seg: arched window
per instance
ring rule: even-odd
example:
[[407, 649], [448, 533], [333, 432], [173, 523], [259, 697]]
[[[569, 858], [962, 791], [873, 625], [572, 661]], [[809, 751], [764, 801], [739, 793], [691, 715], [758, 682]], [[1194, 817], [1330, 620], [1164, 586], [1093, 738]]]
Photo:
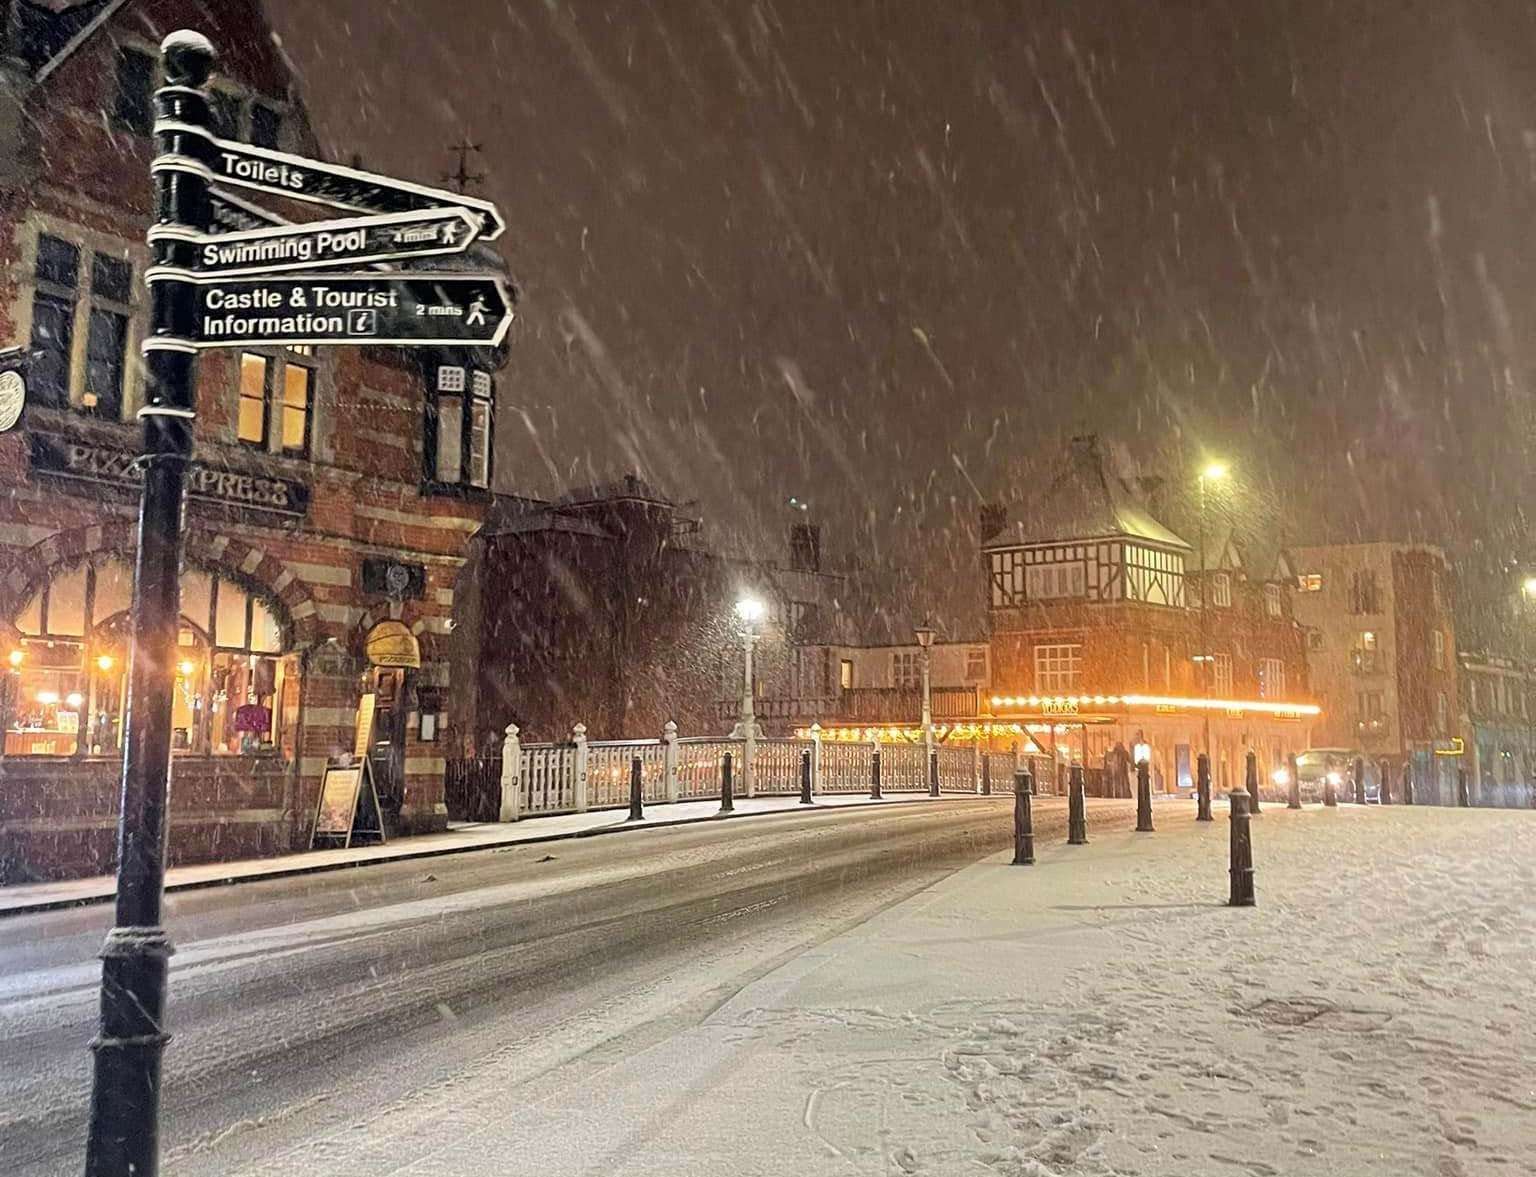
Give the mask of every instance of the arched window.
[[[130, 642], [131, 568], [118, 558], [99, 558], [59, 573], [25, 605], [15, 622], [20, 642], [7, 653], [8, 674], [4, 692], [6, 755], [117, 755], [121, 750]], [[176, 683], [173, 705], [173, 750], [182, 753], [234, 755], [281, 751], [292, 740], [298, 708], [298, 662], [288, 650], [282, 622], [268, 603], [229, 578], [194, 569], [183, 574]]]

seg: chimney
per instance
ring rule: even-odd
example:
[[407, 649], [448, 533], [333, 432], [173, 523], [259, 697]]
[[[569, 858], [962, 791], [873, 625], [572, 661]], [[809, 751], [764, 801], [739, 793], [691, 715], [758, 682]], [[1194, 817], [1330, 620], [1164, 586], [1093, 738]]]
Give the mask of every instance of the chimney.
[[821, 567], [820, 554], [820, 530], [817, 524], [796, 523], [792, 525], [790, 531], [790, 565], [792, 570], [804, 572], [819, 572]]
[[998, 535], [1006, 528], [1008, 509], [1005, 504], [983, 504], [980, 509], [979, 520], [980, 542], [985, 543]]

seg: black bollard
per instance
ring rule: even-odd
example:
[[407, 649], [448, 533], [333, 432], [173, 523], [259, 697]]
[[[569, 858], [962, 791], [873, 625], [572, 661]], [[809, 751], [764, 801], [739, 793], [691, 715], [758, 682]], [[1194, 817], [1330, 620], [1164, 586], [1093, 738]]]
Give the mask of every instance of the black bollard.
[[881, 754], [877, 746], [872, 752], [871, 765], [871, 790], [870, 795], [871, 799], [878, 800], [882, 799], [881, 770]]
[[720, 813], [728, 813], [733, 812], [734, 806], [733, 802], [732, 779], [733, 760], [731, 751], [726, 751], [723, 757], [721, 775], [721, 800]]
[[1465, 767], [1457, 767], [1457, 795], [1459, 807], [1470, 807], [1470, 800], [1468, 776]]
[[1391, 776], [1389, 764], [1385, 761], [1380, 761], [1378, 767], [1380, 787], [1379, 788], [1379, 801], [1383, 806], [1391, 804], [1390, 780]]
[[1289, 777], [1288, 809], [1297, 810], [1302, 808], [1300, 790], [1299, 769], [1296, 755], [1292, 753], [1287, 756], [1287, 766]]
[[928, 793], [930, 797], [936, 798], [940, 796], [938, 761], [938, 753], [935, 749], [929, 753], [928, 775], [929, 783]]
[[981, 774], [981, 795], [986, 796], [990, 796], [992, 792], [990, 772], [990, 758], [987, 754], [983, 753], [982, 757]]
[[1405, 761], [1400, 776], [1402, 803], [1406, 806], [1414, 805], [1413, 780], [1413, 774], [1411, 761]]
[[812, 754], [810, 749], [803, 749], [801, 753], [800, 776], [800, 803], [804, 805], [815, 804], [812, 792]]
[[1137, 832], [1154, 832], [1150, 783], [1150, 765], [1145, 761], [1141, 761], [1136, 764], [1137, 784]]
[[1354, 803], [1362, 806], [1366, 804], [1366, 791], [1363, 759], [1357, 757], [1354, 761], [1352, 767]]
[[1246, 790], [1249, 795], [1249, 811], [1252, 816], [1260, 816], [1258, 768], [1256, 753], [1250, 750], [1246, 755], [1245, 762], [1245, 774]]
[[643, 804], [643, 767], [641, 758], [637, 756], [631, 759], [630, 788], [630, 811], [627, 821], [644, 821]]
[[1212, 802], [1210, 761], [1207, 753], [1199, 753], [1197, 760], [1197, 821], [1208, 822], [1213, 821], [1211, 806]]
[[1015, 806], [1014, 811], [1014, 827], [1015, 843], [1013, 865], [1029, 865], [1035, 863], [1032, 817], [1032, 802], [1033, 782], [1029, 773], [1022, 769], [1015, 772], [1014, 785]]
[[1245, 790], [1239, 789], [1230, 794], [1230, 906], [1255, 906], [1255, 898], [1250, 821], [1249, 798]]
[[1069, 767], [1068, 786], [1069, 812], [1069, 833], [1068, 844], [1073, 845], [1087, 844], [1084, 780], [1083, 767], [1075, 764]]

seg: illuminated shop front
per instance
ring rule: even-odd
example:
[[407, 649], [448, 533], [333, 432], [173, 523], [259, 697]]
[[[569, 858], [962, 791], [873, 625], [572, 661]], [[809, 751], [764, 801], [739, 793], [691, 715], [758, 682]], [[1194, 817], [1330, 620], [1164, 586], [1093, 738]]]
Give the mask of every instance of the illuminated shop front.
[[[26, 604], [14, 621], [15, 633], [6, 654], [4, 757], [117, 757], [121, 755], [127, 682], [132, 571], [121, 557], [104, 556], [58, 571]], [[173, 753], [218, 756], [278, 755], [286, 739], [291, 746], [297, 723], [300, 670], [297, 656], [289, 652], [278, 606], [225, 575], [192, 568], [181, 579], [182, 610], [172, 718]]]
[[1222, 791], [1242, 783], [1247, 752], [1255, 752], [1261, 781], [1267, 792], [1288, 757], [1310, 746], [1312, 724], [1322, 712], [1318, 705], [1301, 701], [1224, 699], [1146, 694], [1096, 695], [993, 695], [989, 702], [996, 717], [1023, 722], [1031, 732], [1041, 732], [1049, 754], [1063, 767], [1077, 762], [1091, 769], [1109, 769], [1119, 757], [1128, 770], [1143, 757], [1149, 765], [1155, 789], [1166, 792], [1189, 791], [1194, 785], [1195, 761], [1202, 744], [1205, 724], [1209, 719], [1213, 784]]

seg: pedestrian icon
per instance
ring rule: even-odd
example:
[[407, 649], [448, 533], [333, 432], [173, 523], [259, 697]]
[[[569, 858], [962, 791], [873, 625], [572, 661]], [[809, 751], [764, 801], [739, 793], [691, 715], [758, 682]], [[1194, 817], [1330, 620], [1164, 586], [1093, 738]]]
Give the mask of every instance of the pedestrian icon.
[[466, 326], [484, 325], [486, 319], [487, 304], [483, 296], [476, 296], [469, 305], [466, 320]]
[[444, 245], [457, 245], [459, 226], [457, 222], [450, 221], [443, 224], [441, 231], [441, 238]]

